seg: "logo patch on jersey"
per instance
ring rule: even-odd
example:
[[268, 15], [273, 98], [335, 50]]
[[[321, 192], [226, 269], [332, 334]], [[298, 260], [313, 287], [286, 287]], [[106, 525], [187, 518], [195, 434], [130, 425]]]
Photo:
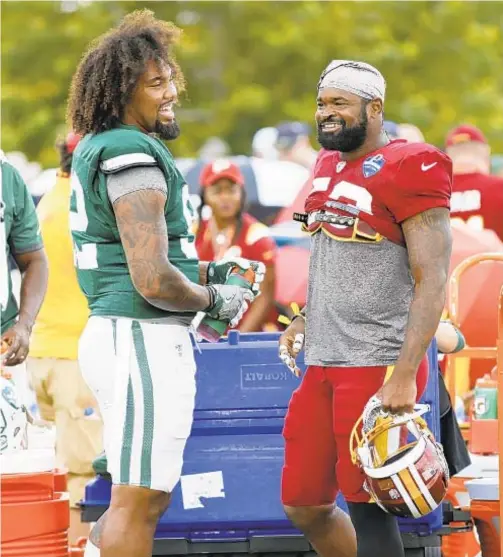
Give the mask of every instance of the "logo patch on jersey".
[[366, 159], [363, 163], [363, 174], [366, 179], [378, 173], [383, 167], [385, 163], [385, 159], [382, 154], [378, 154], [370, 157]]

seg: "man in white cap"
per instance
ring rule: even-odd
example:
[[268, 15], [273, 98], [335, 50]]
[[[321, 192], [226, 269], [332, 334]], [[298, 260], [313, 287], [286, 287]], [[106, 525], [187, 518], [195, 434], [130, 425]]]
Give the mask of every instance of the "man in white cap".
[[[451, 159], [431, 145], [389, 139], [383, 128], [383, 107], [386, 83], [380, 71], [364, 62], [332, 61], [319, 80], [316, 117], [318, 140], [322, 147], [314, 168], [311, 192], [305, 203], [304, 226], [312, 235], [307, 304], [280, 338], [280, 358], [297, 374], [295, 359], [305, 339], [307, 371], [291, 400], [284, 427], [285, 459], [282, 481], [282, 501], [286, 512], [295, 525], [305, 533], [320, 557], [404, 557], [404, 551], [396, 518], [370, 502], [362, 471], [352, 463], [349, 446], [351, 432], [370, 398], [377, 393], [383, 410], [395, 415], [411, 412], [427, 382], [428, 364], [425, 353], [435, 333], [444, 305], [451, 247], [449, 215], [452, 169]], [[350, 518], [333, 504], [339, 490], [348, 504]]]

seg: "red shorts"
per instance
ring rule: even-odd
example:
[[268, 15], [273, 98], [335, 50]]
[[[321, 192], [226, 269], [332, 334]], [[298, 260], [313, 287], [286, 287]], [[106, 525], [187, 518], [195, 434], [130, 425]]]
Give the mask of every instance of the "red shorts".
[[[349, 447], [350, 434], [356, 421], [361, 415], [367, 402], [382, 387], [388, 367], [329, 367], [309, 366], [300, 386], [292, 395], [285, 421], [283, 432], [285, 440], [285, 460], [282, 476], [282, 503], [288, 506], [313, 506], [333, 504], [340, 489], [347, 502], [368, 502], [370, 497], [363, 487], [364, 475], [357, 466], [352, 464]], [[418, 399], [424, 391], [428, 377], [428, 361], [426, 356], [417, 371]]]

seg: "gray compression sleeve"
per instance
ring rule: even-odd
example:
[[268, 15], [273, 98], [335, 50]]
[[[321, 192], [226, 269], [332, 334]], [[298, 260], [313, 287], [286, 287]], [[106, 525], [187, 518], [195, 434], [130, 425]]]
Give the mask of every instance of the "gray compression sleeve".
[[163, 173], [157, 166], [139, 166], [125, 169], [115, 173], [107, 175], [107, 186], [108, 196], [112, 204], [118, 199], [123, 196], [130, 193], [141, 190], [151, 189], [160, 191], [167, 195], [168, 187]]

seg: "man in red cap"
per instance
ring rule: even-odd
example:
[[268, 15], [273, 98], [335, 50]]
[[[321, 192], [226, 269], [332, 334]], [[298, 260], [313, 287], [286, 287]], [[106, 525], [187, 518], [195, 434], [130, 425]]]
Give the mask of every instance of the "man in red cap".
[[274, 270], [276, 246], [266, 226], [244, 211], [245, 201], [245, 182], [243, 174], [237, 165], [227, 160], [216, 160], [203, 167], [200, 176], [201, 193], [200, 220], [196, 236], [196, 246], [200, 260], [211, 261], [227, 257], [240, 257], [265, 263], [266, 275], [262, 284], [261, 295], [257, 298], [236, 327], [242, 332], [250, 332], [276, 329], [276, 316], [274, 308], [275, 274]]
[[31, 382], [35, 390], [42, 418], [55, 423], [57, 440], [56, 444], [58, 464], [68, 469], [68, 484], [71, 508], [69, 538], [72, 543], [79, 537], [88, 535], [89, 528], [80, 521], [80, 511], [76, 503], [83, 497], [85, 484], [93, 477], [92, 461], [102, 448], [102, 425], [94, 397], [82, 378], [77, 359], [78, 340], [87, 321], [88, 313], [86, 300], [79, 288], [73, 262], [73, 251], [69, 225], [70, 176], [74, 151], [80, 139], [79, 135], [71, 132], [56, 145], [60, 156], [60, 166], [54, 187], [43, 196], [37, 208], [41, 231], [50, 267], [47, 292], [33, 329], [27, 368]]
[[451, 215], [453, 222], [460, 220], [465, 222], [471, 227], [478, 230], [491, 229], [503, 240], [503, 178], [496, 176], [490, 175], [490, 147], [482, 131], [472, 125], [461, 125], [449, 132], [446, 139], [446, 151], [453, 161], [453, 179], [451, 203]]

